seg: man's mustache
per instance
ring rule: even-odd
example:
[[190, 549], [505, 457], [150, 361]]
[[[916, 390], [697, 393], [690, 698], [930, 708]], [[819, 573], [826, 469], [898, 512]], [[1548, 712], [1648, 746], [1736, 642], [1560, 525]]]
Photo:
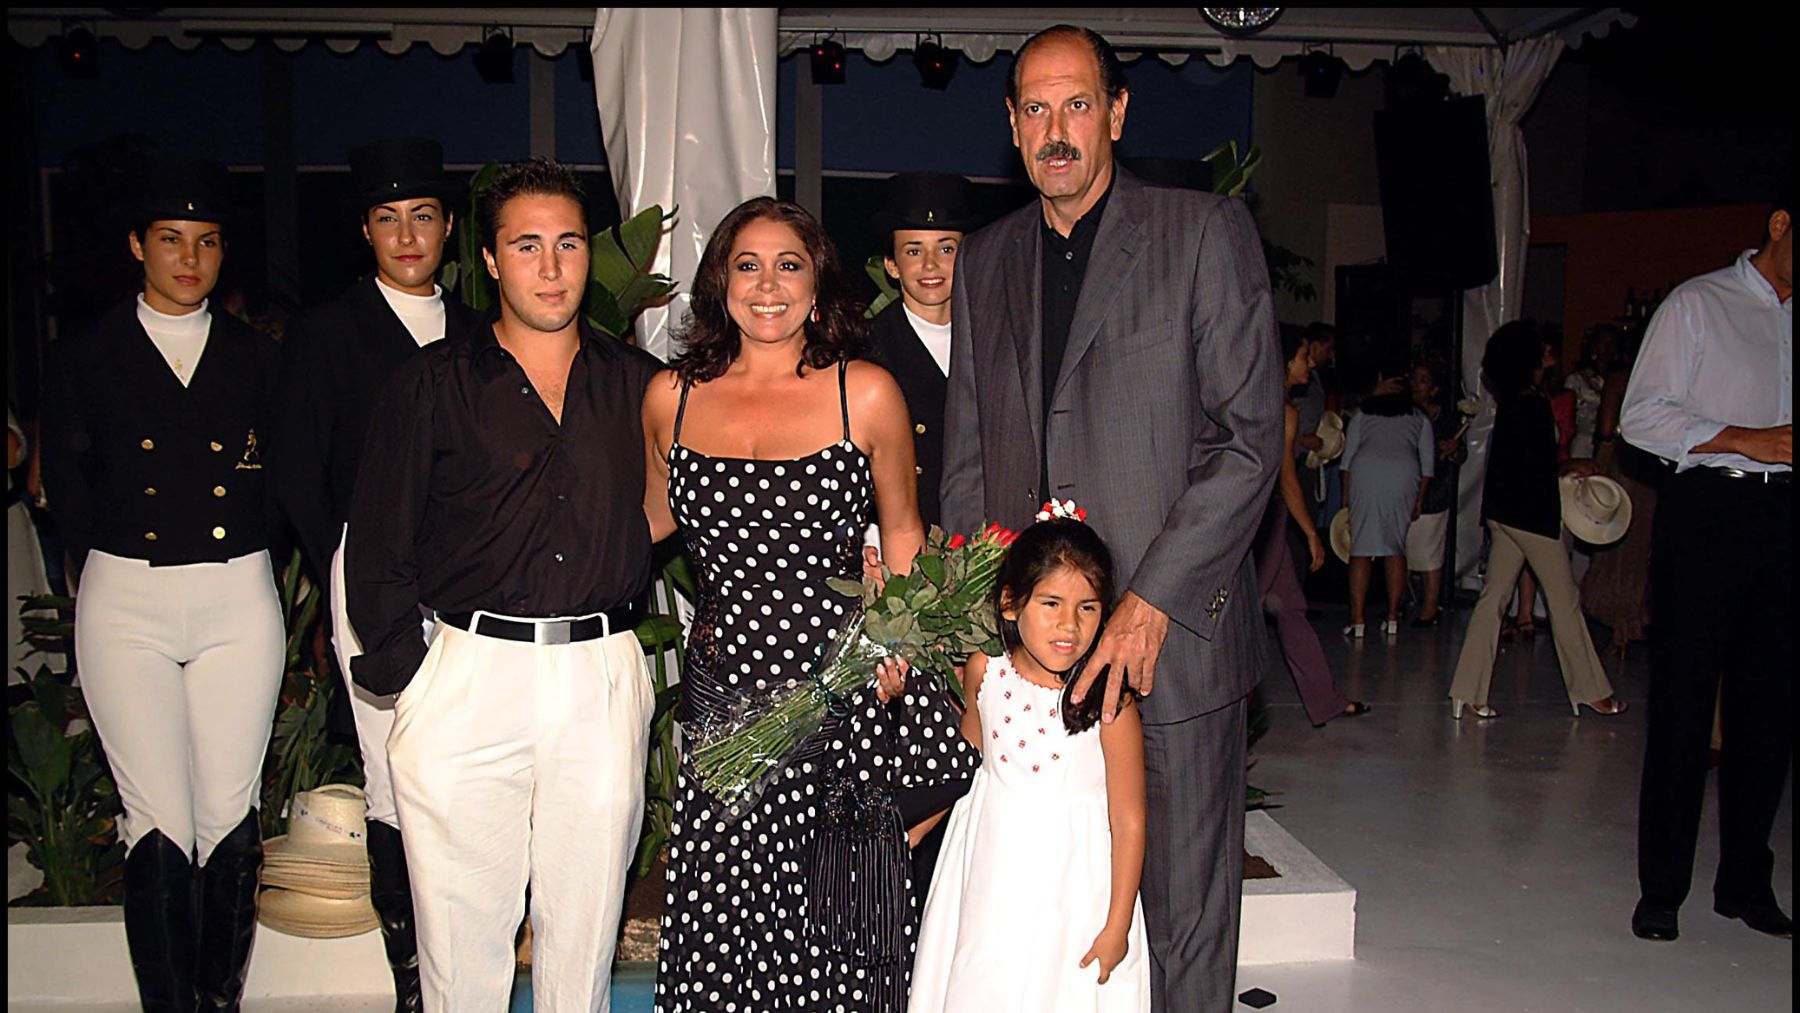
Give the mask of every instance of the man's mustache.
[[1040, 162], [1056, 159], [1079, 161], [1082, 157], [1080, 151], [1067, 141], [1049, 141], [1040, 148], [1036, 154], [1035, 159]]

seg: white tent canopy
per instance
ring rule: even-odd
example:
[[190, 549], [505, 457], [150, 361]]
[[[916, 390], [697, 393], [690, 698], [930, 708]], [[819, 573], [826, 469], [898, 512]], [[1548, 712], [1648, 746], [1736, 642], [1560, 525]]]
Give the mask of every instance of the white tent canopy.
[[[1174, 63], [1199, 54], [1220, 67], [1245, 56], [1264, 67], [1325, 43], [1354, 70], [1393, 56], [1397, 48], [1430, 46], [1496, 48], [1553, 32], [1574, 47], [1586, 36], [1603, 37], [1614, 23], [1631, 21], [1617, 8], [1287, 8], [1265, 30], [1250, 36], [1226, 36], [1203, 18], [1197, 8], [781, 8], [777, 20], [782, 53], [809, 45], [815, 36], [829, 33], [878, 61], [914, 47], [920, 36], [934, 36], [978, 62], [1014, 48], [1033, 32], [1058, 19], [1078, 21], [1102, 33], [1122, 51], [1155, 53]], [[575, 7], [451, 8], [276, 8], [16, 8], [7, 11], [9, 35], [21, 44], [39, 46], [75, 24], [134, 49], [160, 39], [187, 50], [211, 38], [237, 50], [265, 40], [292, 51], [315, 39], [341, 53], [370, 42], [395, 55], [421, 43], [446, 56], [478, 42], [497, 27], [547, 57], [559, 56], [570, 45], [585, 45], [593, 30], [595, 9]]]
[[1015, 48], [1036, 31], [1061, 19], [1099, 31], [1121, 54], [1152, 53], [1173, 64], [1197, 55], [1220, 67], [1246, 56], [1265, 69], [1311, 48], [1326, 48], [1353, 70], [1363, 70], [1377, 60], [1391, 60], [1400, 48], [1442, 47], [1503, 48], [1515, 42], [1555, 32], [1572, 48], [1589, 36], [1604, 37], [1616, 22], [1632, 23], [1618, 8], [1285, 8], [1269, 26], [1252, 35], [1227, 35], [1205, 19], [1197, 8], [1155, 7], [1063, 9], [995, 8], [786, 8], [780, 18], [782, 53], [804, 48], [827, 33], [878, 62], [915, 46], [921, 37], [931, 38], [979, 63]]

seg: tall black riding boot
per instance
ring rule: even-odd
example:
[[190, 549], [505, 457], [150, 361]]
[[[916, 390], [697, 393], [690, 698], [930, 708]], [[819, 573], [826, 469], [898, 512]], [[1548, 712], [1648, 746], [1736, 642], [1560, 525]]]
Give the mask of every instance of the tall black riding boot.
[[377, 820], [370, 820], [367, 825], [367, 843], [371, 874], [371, 901], [378, 915], [388, 961], [394, 977], [396, 997], [396, 1013], [418, 1013], [422, 1008], [418, 955], [410, 881], [401, 834], [397, 829]]
[[130, 956], [144, 1013], [191, 1013], [197, 1008], [194, 981], [196, 930], [193, 884], [194, 872], [188, 855], [159, 831], [154, 830], [135, 844], [123, 865], [124, 919]]
[[263, 854], [257, 811], [253, 809], [215, 848], [198, 873], [200, 929], [195, 986], [200, 1011], [238, 1011], [256, 922], [256, 895]]

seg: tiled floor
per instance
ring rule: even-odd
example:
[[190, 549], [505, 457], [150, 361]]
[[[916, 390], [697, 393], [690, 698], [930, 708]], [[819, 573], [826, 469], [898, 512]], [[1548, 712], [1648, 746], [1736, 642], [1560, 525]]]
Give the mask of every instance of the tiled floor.
[[[1280, 1008], [1313, 1013], [1438, 1011], [1611, 1013], [1615, 1011], [1787, 1011], [1793, 1008], [1793, 944], [1756, 933], [1710, 912], [1710, 885], [1718, 854], [1713, 795], [1709, 795], [1693, 892], [1682, 913], [1682, 937], [1674, 943], [1645, 943], [1629, 934], [1629, 916], [1636, 900], [1635, 849], [1637, 795], [1644, 740], [1645, 647], [1636, 647], [1614, 687], [1633, 709], [1618, 718], [1570, 717], [1549, 638], [1502, 649], [1491, 702], [1503, 716], [1488, 722], [1451, 721], [1445, 696], [1467, 613], [1437, 628], [1351, 643], [1337, 636], [1344, 612], [1328, 608], [1316, 623], [1345, 693], [1377, 705], [1372, 715], [1309, 728], [1289, 679], [1271, 679], [1265, 686], [1274, 726], [1257, 748], [1252, 783], [1283, 792], [1275, 818], [1359, 891], [1356, 962], [1247, 969], [1238, 990], [1261, 987], [1278, 995]], [[1792, 781], [1774, 833], [1776, 894], [1793, 909]]]

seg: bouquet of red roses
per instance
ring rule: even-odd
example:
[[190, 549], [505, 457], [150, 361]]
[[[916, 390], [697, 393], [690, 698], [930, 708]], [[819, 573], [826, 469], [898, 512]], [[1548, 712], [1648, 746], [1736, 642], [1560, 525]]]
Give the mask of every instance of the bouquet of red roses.
[[990, 598], [1002, 557], [1017, 534], [993, 523], [972, 538], [959, 534], [950, 537], [934, 525], [908, 573], [895, 574], [883, 567], [879, 578], [828, 579], [830, 588], [859, 601], [861, 607], [850, 611], [810, 674], [743, 697], [729, 713], [700, 729], [692, 760], [705, 788], [725, 804], [728, 817], [746, 814], [764, 789], [792, 759], [803, 741], [818, 731], [845, 695], [869, 683], [878, 663], [896, 655], [906, 658], [914, 671], [927, 673], [960, 699], [959, 664], [976, 650], [995, 655], [1001, 648]]

